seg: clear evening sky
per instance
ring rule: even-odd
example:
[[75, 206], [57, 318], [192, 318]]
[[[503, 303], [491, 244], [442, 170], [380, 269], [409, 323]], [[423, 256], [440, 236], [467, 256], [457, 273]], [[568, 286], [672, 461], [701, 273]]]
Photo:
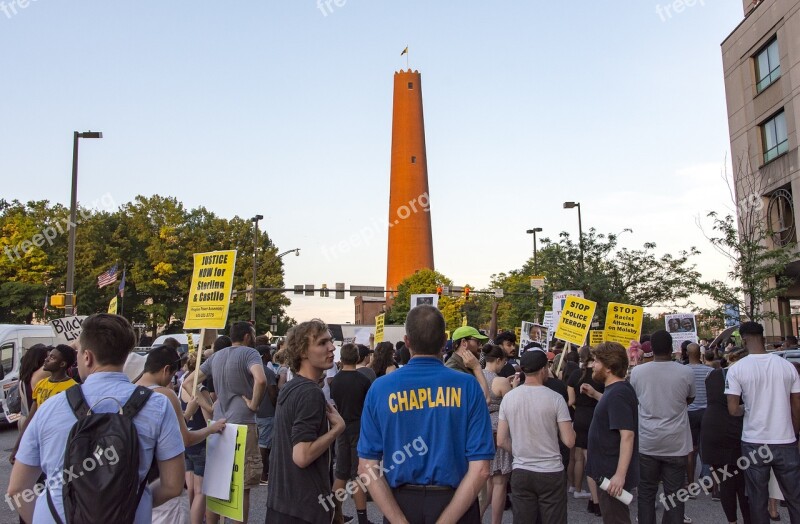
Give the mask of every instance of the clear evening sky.
[[[81, 143], [79, 198], [85, 206], [109, 192], [119, 205], [140, 194], [176, 196], [188, 207], [204, 206], [223, 217], [265, 215], [262, 224], [281, 251], [301, 247], [303, 255], [285, 257], [286, 284], [384, 285], [385, 280], [393, 73], [407, 63], [399, 53], [409, 45], [411, 67], [422, 73], [436, 268], [461, 285], [485, 286], [492, 274], [520, 267], [531, 253], [530, 227], [543, 227], [542, 236], [556, 237], [563, 229], [577, 236], [577, 213], [562, 209], [563, 200], [581, 201], [584, 227], [611, 233], [633, 228], [620, 242], [631, 248], [655, 240], [659, 253], [697, 246], [703, 253], [698, 265], [707, 278], [724, 276], [727, 261], [715, 253], [695, 224], [696, 216], [733, 207], [721, 174], [726, 167], [729, 144], [720, 44], [742, 19], [742, 2], [698, 0], [678, 14], [670, 3], [645, 1], [458, 1], [296, 0], [221, 2], [79, 2], [6, 0], [0, 14], [0, 62], [6, 87], [0, 101], [0, 168], [3, 199], [69, 201], [72, 131], [100, 130], [105, 138]], [[290, 314], [300, 321], [317, 315], [329, 322], [353, 321], [352, 300], [291, 297]]]

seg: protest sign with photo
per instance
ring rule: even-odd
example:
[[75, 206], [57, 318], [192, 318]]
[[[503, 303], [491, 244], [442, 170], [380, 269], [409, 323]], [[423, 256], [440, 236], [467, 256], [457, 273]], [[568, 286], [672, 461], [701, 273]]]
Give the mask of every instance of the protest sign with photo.
[[519, 353], [520, 355], [525, 352], [525, 347], [532, 342], [536, 342], [540, 344], [543, 349], [547, 349], [548, 345], [547, 344], [549, 333], [548, 329], [544, 326], [538, 323], [523, 321], [520, 330], [520, 338]]
[[665, 315], [665, 326], [667, 331], [671, 334], [673, 342], [673, 350], [679, 350], [683, 342], [687, 340], [695, 343], [698, 341], [696, 321], [695, 315], [691, 313], [685, 313], [681, 314], [669, 314]]
[[439, 294], [412, 294], [410, 301], [410, 310], [420, 305], [430, 305], [434, 307], [438, 307]]

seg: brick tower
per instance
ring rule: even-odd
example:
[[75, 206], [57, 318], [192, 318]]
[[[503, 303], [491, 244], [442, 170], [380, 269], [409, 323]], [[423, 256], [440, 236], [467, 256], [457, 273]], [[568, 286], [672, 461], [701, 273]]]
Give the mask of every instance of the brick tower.
[[434, 265], [425, 138], [421, 82], [420, 72], [410, 70], [395, 72], [394, 85], [389, 220], [387, 274], [387, 290], [395, 290], [401, 281], [421, 269], [433, 269]]

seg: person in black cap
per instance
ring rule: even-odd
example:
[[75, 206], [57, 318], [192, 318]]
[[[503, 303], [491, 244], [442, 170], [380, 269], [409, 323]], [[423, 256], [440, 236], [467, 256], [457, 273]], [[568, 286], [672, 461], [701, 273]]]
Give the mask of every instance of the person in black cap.
[[[567, 478], [559, 447], [559, 438], [568, 449], [575, 445], [575, 434], [567, 405], [562, 396], [543, 385], [548, 377], [548, 358], [544, 351], [533, 349], [524, 353], [520, 360], [520, 366], [525, 375], [525, 382], [505, 395], [500, 406], [497, 439], [497, 444], [513, 454], [513, 467], [511, 476], [512, 504], [515, 523], [538, 521], [535, 515], [541, 515], [541, 522], [567, 524]], [[536, 420], [537, 424], [531, 424], [530, 420]]]
[[356, 365], [356, 370], [365, 376], [372, 382], [376, 381], [377, 376], [374, 370], [369, 365], [371, 360], [371, 356], [375, 351], [362, 344], [357, 344], [359, 361]]

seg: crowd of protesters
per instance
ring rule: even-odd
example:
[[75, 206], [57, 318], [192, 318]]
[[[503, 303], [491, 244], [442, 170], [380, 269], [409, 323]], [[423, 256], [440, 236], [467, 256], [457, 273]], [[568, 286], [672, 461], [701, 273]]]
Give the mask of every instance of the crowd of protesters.
[[[251, 489], [267, 486], [266, 523], [368, 523], [367, 502], [371, 499], [389, 523], [454, 522], [499, 524], [510, 505], [515, 523], [568, 523], [568, 497], [586, 500], [586, 511], [607, 523], [631, 523], [630, 497], [634, 495], [638, 523], [655, 524], [658, 512], [665, 523], [691, 522], [685, 503], [702, 492], [721, 502], [720, 521], [763, 523], [778, 519], [777, 504], [786, 505], [792, 522], [800, 523], [800, 373], [788, 360], [767, 352], [762, 325], [747, 321], [738, 328], [738, 338], [713, 347], [704, 340], [675, 347], [671, 335], [662, 329], [624, 346], [611, 342], [581, 348], [535, 340], [519, 348], [514, 332], [501, 332], [492, 339], [472, 326], [457, 328], [447, 340], [444, 320], [438, 309], [423, 305], [410, 310], [404, 341], [358, 344], [348, 340], [337, 349], [325, 323], [317, 319], [296, 325], [275, 348], [247, 322], [237, 322], [207, 350], [197, 372], [197, 353], [190, 354], [174, 338], [148, 352], [134, 377], [129, 368], [134, 332], [122, 316], [99, 314], [85, 319], [78, 345], [30, 348], [23, 357], [18, 388], [23, 406], [19, 437], [10, 457], [14, 465], [7, 493], [24, 522], [64, 522], [73, 502], [65, 505], [62, 484], [46, 482], [63, 474], [66, 444], [77, 417], [63, 392], [79, 383], [87, 405], [99, 413], [113, 413], [143, 387], [154, 392], [132, 421], [138, 436], [140, 498], [129, 522], [216, 523], [220, 517], [207, 509], [203, 489], [207, 438], [230, 424], [246, 425], [244, 522], [248, 521]], [[20, 495], [44, 482], [48, 494], [30, 498]], [[352, 495], [356, 515], [343, 515], [341, 502]], [[786, 348], [797, 347], [797, 340], [787, 336]]]

